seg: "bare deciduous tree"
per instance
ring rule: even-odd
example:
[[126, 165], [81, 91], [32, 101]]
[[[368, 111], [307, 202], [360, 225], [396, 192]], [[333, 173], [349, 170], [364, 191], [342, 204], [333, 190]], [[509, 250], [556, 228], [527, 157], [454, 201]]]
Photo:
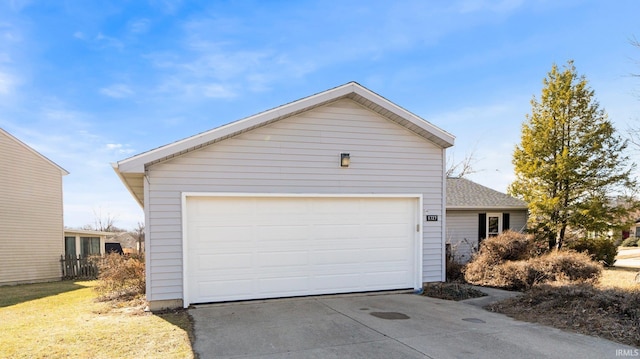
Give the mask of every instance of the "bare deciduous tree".
[[94, 224], [92, 229], [97, 231], [110, 232], [120, 232], [125, 231], [115, 226], [116, 216], [108, 212], [104, 216], [100, 207], [97, 211], [94, 207], [93, 211], [94, 217]]
[[[636, 149], [636, 150], [640, 150], [640, 125], [636, 124], [628, 126], [627, 133], [629, 141]], [[629, 41], [631, 45], [636, 47], [640, 50], [640, 42], [633, 36]], [[631, 76], [640, 77], [640, 73], [632, 73]], [[640, 60], [635, 62], [640, 65]]]
[[449, 177], [464, 178], [469, 175], [478, 172], [472, 167], [477, 161], [475, 154], [476, 149], [475, 148], [470, 152], [465, 154], [465, 158], [457, 163], [453, 155], [447, 157], [447, 165], [446, 176]]
[[145, 227], [145, 224], [141, 222], [138, 222], [137, 226], [133, 231], [135, 236], [137, 240], [137, 250], [139, 254], [144, 252]]

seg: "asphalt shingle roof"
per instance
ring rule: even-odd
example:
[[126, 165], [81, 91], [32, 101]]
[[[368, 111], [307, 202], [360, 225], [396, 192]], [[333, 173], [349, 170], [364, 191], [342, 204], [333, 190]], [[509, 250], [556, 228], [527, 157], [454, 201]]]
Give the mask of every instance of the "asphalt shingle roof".
[[527, 203], [521, 200], [463, 178], [447, 178], [447, 209], [489, 209], [493, 208], [498, 209], [512, 208], [527, 209]]

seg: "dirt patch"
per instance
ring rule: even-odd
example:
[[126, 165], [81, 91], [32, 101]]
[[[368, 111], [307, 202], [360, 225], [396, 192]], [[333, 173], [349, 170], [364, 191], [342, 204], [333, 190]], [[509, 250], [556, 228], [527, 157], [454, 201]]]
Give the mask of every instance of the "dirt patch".
[[502, 302], [489, 305], [487, 309], [496, 312], [502, 313], [519, 320], [534, 322], [588, 335], [600, 337], [621, 343], [640, 347], [640, 290], [628, 290], [616, 288], [597, 288], [587, 284], [561, 285], [552, 285], [548, 284], [534, 287], [520, 296]]
[[486, 296], [486, 294], [476, 289], [469, 285], [461, 283], [429, 283], [424, 285], [423, 290], [423, 295], [426, 296], [441, 299], [458, 301], [463, 300]]

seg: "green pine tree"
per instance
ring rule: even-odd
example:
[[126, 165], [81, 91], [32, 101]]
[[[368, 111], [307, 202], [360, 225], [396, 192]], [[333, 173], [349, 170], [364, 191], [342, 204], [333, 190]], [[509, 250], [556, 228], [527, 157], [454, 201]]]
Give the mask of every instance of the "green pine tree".
[[560, 249], [569, 229], [600, 233], [622, 227], [625, 215], [634, 206], [630, 196], [620, 202], [621, 195], [635, 188], [635, 181], [631, 175], [632, 168], [625, 153], [627, 143], [618, 136], [610, 120], [594, 98], [594, 93], [584, 76], [578, 76], [573, 62], [569, 61], [562, 71], [554, 64], [544, 81], [540, 102], [534, 97], [531, 102], [532, 109], [522, 126], [521, 143], [516, 146], [513, 157], [516, 179], [509, 187], [509, 193], [524, 200], [529, 204], [531, 228], [548, 240], [549, 249]]

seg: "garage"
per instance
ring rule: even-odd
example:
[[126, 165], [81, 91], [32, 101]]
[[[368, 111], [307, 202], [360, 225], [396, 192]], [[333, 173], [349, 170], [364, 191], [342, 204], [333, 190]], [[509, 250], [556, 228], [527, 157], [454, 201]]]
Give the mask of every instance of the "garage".
[[446, 149], [455, 143], [452, 135], [358, 84], [351, 82], [212, 129], [114, 163], [114, 170], [145, 212], [146, 298], [152, 311], [187, 306], [200, 303], [410, 288], [419, 290], [424, 282], [445, 281], [445, 182]]
[[188, 304], [239, 300], [410, 288], [420, 287], [421, 279], [419, 261], [421, 239], [418, 212], [420, 196], [340, 196], [270, 195], [258, 196], [214, 195], [206, 196], [185, 194], [185, 221], [184, 248], [186, 260], [185, 271], [185, 298]]

